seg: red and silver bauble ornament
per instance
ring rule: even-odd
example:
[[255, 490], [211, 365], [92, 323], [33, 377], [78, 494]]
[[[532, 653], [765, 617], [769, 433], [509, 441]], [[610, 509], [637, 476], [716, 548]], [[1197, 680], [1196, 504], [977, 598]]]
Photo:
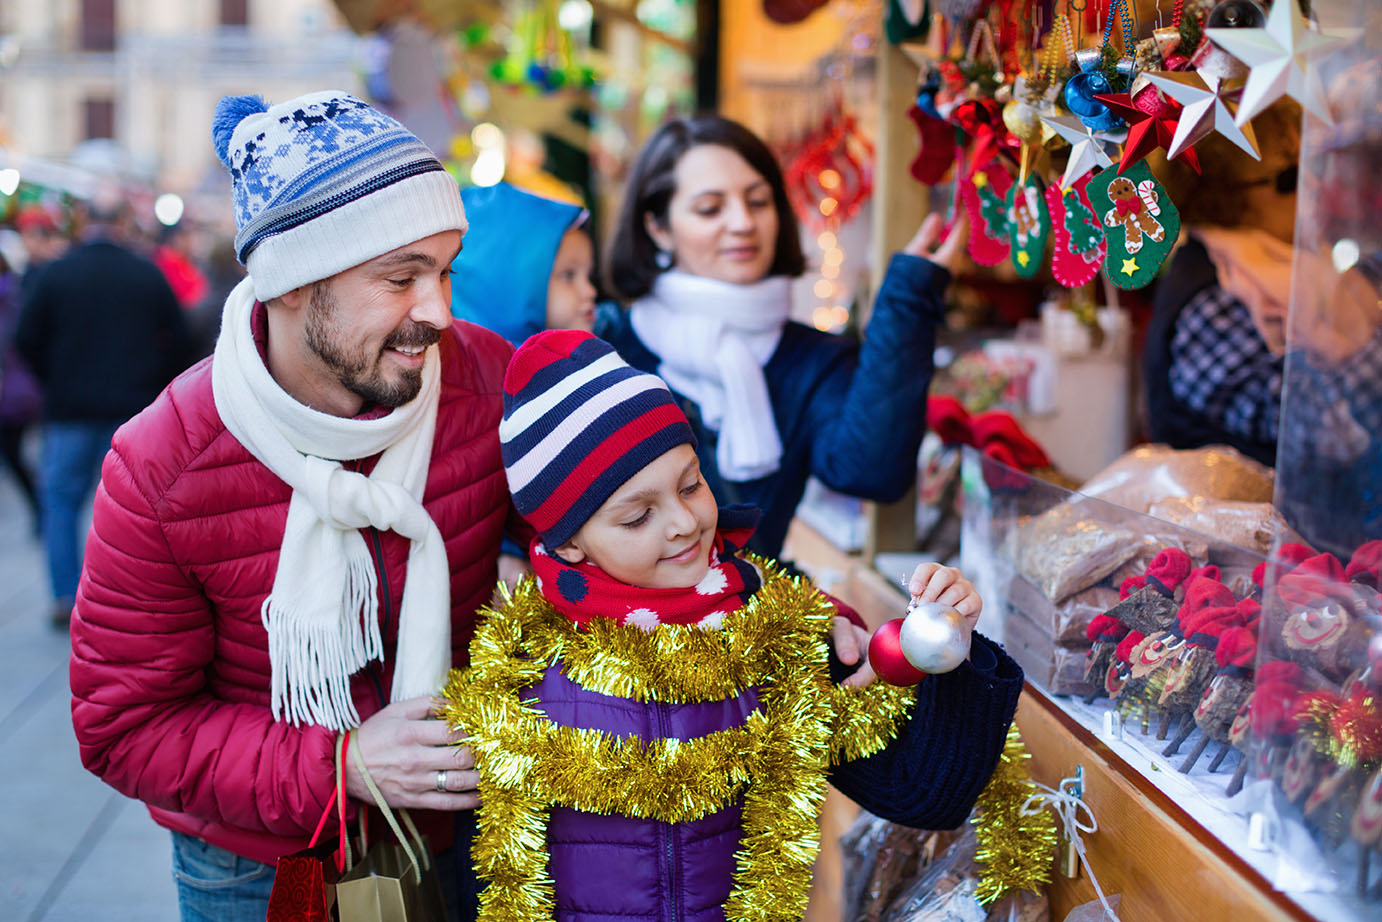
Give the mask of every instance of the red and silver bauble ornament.
[[870, 641], [868, 652], [869, 663], [880, 678], [893, 685], [906, 686], [915, 685], [927, 675], [945, 673], [954, 670], [968, 657], [971, 643], [971, 630], [963, 615], [951, 606], [933, 602], [912, 602], [905, 618], [892, 619], [877, 630]]

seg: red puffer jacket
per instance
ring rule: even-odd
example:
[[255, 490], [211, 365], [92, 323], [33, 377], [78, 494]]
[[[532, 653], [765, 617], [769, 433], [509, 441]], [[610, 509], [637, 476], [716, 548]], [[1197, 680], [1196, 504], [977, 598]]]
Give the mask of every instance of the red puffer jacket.
[[[176, 379], [152, 405], [119, 430], [104, 463], [71, 631], [73, 718], [83, 764], [116, 789], [148, 804], [157, 823], [267, 864], [303, 847], [334, 790], [333, 730], [274, 722], [270, 709], [270, 665], [260, 607], [272, 588], [291, 491], [228, 432], [213, 405], [210, 360], [204, 360]], [[465, 665], [477, 608], [487, 602], [496, 581], [496, 560], [510, 505], [496, 431], [502, 414], [501, 382], [512, 347], [490, 331], [458, 321], [441, 341], [442, 386], [432, 461], [423, 501], [444, 538], [451, 569], [452, 646], [455, 665]], [[367, 529], [364, 534], [379, 567], [380, 621], [386, 656], [352, 678], [353, 697], [362, 720], [388, 703], [409, 541], [398, 534]], [[434, 847], [449, 845], [451, 824], [436, 816], [429, 829]], [[264, 309], [256, 308], [256, 337], [264, 350]]]

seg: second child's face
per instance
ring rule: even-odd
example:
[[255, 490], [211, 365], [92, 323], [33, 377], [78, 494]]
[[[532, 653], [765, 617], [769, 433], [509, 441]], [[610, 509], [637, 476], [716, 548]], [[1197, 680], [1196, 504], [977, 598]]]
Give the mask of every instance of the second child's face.
[[588, 559], [617, 581], [645, 588], [688, 588], [696, 586], [707, 575], [718, 519], [718, 506], [701, 476], [697, 456], [690, 445], [683, 444], [664, 453], [620, 487], [568, 542], [554, 551], [566, 563], [577, 564]]
[[584, 231], [573, 228], [564, 234], [557, 252], [549, 282], [547, 299], [546, 328], [550, 330], [574, 329], [590, 332], [594, 329], [597, 292], [590, 279], [593, 271], [593, 249], [590, 239]]

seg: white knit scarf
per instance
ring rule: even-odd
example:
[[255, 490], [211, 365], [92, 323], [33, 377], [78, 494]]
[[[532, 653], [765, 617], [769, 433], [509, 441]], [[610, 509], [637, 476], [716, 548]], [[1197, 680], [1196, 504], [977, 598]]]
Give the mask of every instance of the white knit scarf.
[[752, 284], [734, 284], [671, 270], [660, 274], [651, 293], [633, 303], [630, 318], [635, 334], [660, 360], [658, 372], [673, 389], [697, 403], [704, 423], [718, 433], [717, 462], [721, 476], [730, 481], [746, 481], [772, 474], [779, 469], [783, 449], [762, 369], [776, 349], [790, 313], [790, 279], [774, 276]]
[[[384, 654], [378, 621], [377, 571], [360, 529], [371, 526], [411, 538], [391, 693], [394, 701], [436, 692], [451, 666], [449, 569], [441, 534], [421, 503], [430, 463], [440, 389], [438, 347], [427, 349], [420, 394], [410, 402], [377, 419], [347, 419], [319, 412], [295, 400], [274, 381], [254, 343], [250, 321], [255, 302], [251, 280], [246, 278], [228, 296], [211, 369], [215, 405], [228, 430], [260, 461], [293, 489], [274, 584], [260, 611], [269, 637], [273, 718], [343, 730], [360, 724], [350, 693], [350, 676]], [[345, 470], [340, 462], [383, 453], [370, 475]]]

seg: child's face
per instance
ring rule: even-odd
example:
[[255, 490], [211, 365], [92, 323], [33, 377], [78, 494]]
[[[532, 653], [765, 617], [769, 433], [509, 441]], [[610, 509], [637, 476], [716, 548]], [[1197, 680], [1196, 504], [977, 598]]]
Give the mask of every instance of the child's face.
[[573, 228], [565, 233], [558, 249], [549, 281], [547, 300], [546, 328], [551, 330], [570, 329], [593, 331], [595, 318], [596, 290], [590, 279], [593, 269], [593, 247], [587, 235], [581, 230]]
[[700, 583], [708, 571], [719, 511], [710, 490], [701, 477], [697, 456], [690, 445], [682, 444], [660, 456], [620, 487], [582, 527], [572, 539], [554, 551], [563, 560], [573, 565], [589, 559], [615, 580], [645, 588], [691, 588]]

